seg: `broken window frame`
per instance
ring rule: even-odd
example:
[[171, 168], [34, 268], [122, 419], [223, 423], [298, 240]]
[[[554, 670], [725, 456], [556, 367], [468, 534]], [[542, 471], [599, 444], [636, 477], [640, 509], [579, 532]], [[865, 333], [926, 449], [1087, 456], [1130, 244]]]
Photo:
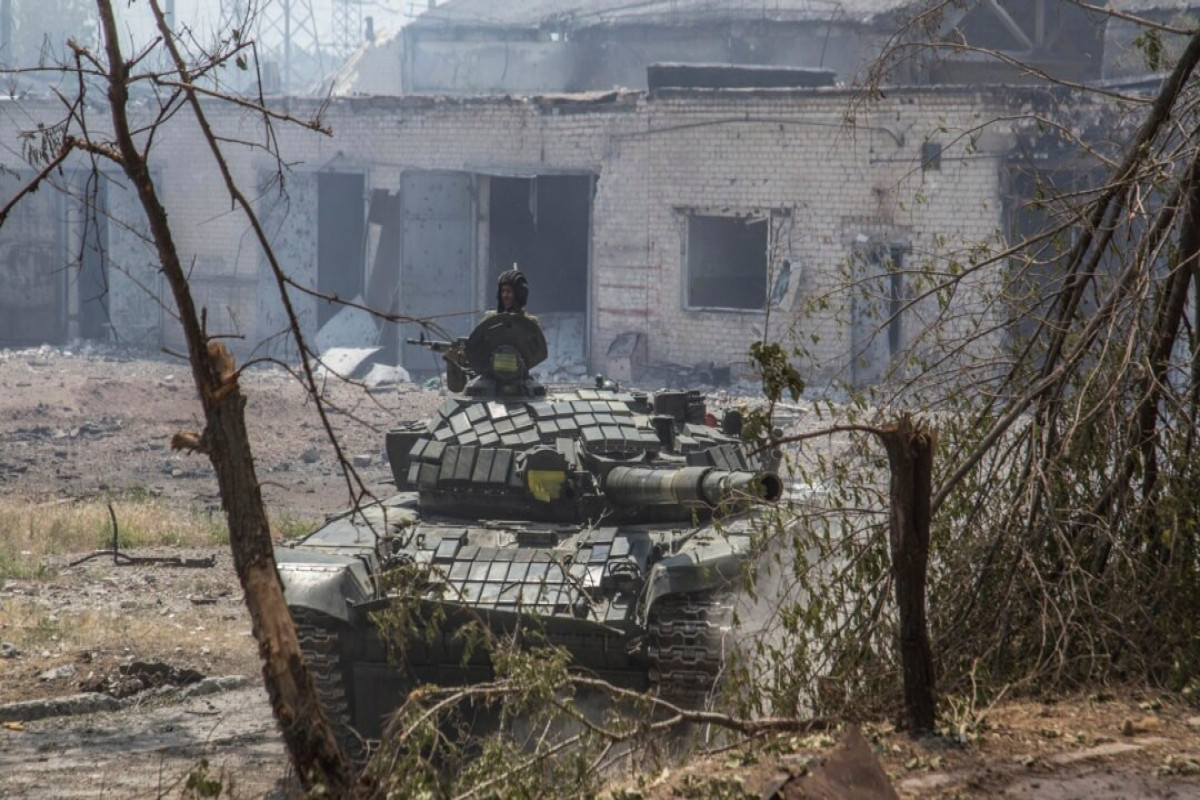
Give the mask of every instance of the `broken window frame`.
[[[759, 208], [740, 211], [697, 208], [676, 208], [681, 220], [681, 248], [682, 306], [683, 310], [751, 314], [764, 314], [772, 307], [771, 298], [781, 262], [790, 258], [788, 253], [780, 253], [781, 232], [785, 222], [790, 225], [793, 211], [789, 208], [763, 209]], [[734, 220], [746, 225], [766, 224], [762, 255], [761, 296], [757, 305], [728, 305], [702, 302], [706, 297], [695, 297], [695, 283], [697, 267], [692, 260], [694, 252], [693, 226], [699, 220]], [[747, 274], [724, 274], [718, 277], [733, 279], [747, 279]]]
[[[907, 239], [891, 235], [862, 235], [851, 245], [851, 258], [855, 263], [853, 274], [851, 325], [857, 327], [857, 312], [853, 310], [856, 303], [867, 301], [860, 297], [861, 293], [870, 290], [858, 283], [885, 279], [886, 293], [881, 295], [883, 305], [866, 313], [868, 317], [876, 319], [881, 325], [870, 341], [864, 342], [858, 339], [854, 331], [851, 335], [851, 371], [853, 384], [874, 383], [893, 369], [907, 347], [905, 335], [905, 305], [910, 298], [905, 269], [905, 260], [912, 248]], [[873, 350], [880, 336], [885, 347], [886, 364], [880, 365], [880, 374], [873, 376], [876, 367], [860, 362], [869, 350]]]

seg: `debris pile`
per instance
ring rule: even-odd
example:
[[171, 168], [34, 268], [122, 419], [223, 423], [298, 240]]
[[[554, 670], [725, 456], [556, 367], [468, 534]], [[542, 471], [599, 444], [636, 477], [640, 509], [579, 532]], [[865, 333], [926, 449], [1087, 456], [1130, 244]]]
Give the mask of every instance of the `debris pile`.
[[135, 661], [129, 664], [120, 665], [117, 672], [105, 675], [90, 675], [79, 683], [81, 691], [105, 694], [118, 699], [129, 697], [148, 690], [169, 687], [177, 688], [198, 683], [204, 679], [205, 675], [193, 669], [171, 666], [161, 662]]

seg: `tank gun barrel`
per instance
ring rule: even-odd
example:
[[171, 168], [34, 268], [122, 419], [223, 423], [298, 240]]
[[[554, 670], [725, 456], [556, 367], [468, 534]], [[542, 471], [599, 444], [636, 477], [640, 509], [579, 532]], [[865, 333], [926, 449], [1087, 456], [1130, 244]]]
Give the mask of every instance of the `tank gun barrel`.
[[604, 491], [609, 500], [618, 504], [641, 505], [676, 505], [688, 507], [714, 507], [723, 503], [747, 498], [772, 502], [779, 499], [784, 491], [782, 481], [776, 473], [768, 471], [755, 472], [739, 470], [731, 471], [708, 467], [684, 467], [676, 469], [618, 466], [610, 470], [605, 480]]

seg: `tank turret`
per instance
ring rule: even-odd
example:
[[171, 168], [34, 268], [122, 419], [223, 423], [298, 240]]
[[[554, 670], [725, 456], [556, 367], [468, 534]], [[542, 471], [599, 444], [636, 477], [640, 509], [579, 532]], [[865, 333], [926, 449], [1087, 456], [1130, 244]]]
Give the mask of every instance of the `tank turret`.
[[535, 320], [521, 313], [496, 313], [483, 320], [467, 338], [452, 342], [417, 341], [445, 355], [454, 392], [427, 420], [400, 423], [387, 434], [387, 450], [398, 495], [339, 516], [300, 542], [277, 550], [280, 576], [327, 701], [340, 709], [347, 742], [378, 733], [381, 716], [415, 683], [490, 679], [487, 653], [467, 651], [451, 630], [440, 636], [424, 635], [404, 646], [404, 674], [388, 669], [390, 642], [381, 641], [369, 613], [391, 603], [382, 576], [399, 564], [427, 568], [429, 595], [421, 599], [445, 625], [465, 614], [503, 631], [540, 625], [546, 639], [568, 648], [578, 665], [635, 688], [650, 688], [685, 706], [706, 704], [722, 667], [730, 592], [748, 555], [760, 504], [779, 501], [783, 492], [774, 450], [742, 442], [740, 414], [713, 415], [696, 391], [635, 392], [598, 377], [595, 385], [549, 392], [531, 373], [548, 356], [544, 334]]
[[418, 492], [423, 511], [585, 524], [605, 517], [633, 521], [689, 520], [723, 507], [727, 510], [752, 500], [774, 502], [782, 495], [782, 482], [762, 459], [727, 431], [741, 429], [735, 415], [719, 428], [712, 426], [702, 397], [697, 392], [628, 393], [601, 379], [596, 387], [550, 397], [529, 371], [546, 358], [547, 347], [539, 324], [523, 314], [497, 314], [481, 322], [469, 338], [457, 345], [425, 341], [426, 345], [449, 353], [468, 378], [461, 395], [447, 400], [433, 419], [388, 433], [388, 453], [397, 487]]

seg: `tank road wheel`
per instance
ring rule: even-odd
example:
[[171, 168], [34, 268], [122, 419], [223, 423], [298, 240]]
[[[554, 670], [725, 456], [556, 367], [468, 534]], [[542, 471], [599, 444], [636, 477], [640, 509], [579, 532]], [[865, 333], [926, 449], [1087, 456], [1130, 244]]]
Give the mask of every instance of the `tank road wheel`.
[[703, 709], [711, 703], [724, 669], [734, 605], [733, 597], [728, 594], [697, 593], [664, 597], [657, 602], [649, 614], [647, 639], [651, 686], [662, 699], [684, 708]]
[[290, 607], [298, 639], [326, 717], [343, 752], [354, 764], [362, 765], [368, 753], [363, 739], [355, 729], [353, 717], [353, 691], [351, 666], [344, 656], [339, 621], [322, 613], [306, 608]]

